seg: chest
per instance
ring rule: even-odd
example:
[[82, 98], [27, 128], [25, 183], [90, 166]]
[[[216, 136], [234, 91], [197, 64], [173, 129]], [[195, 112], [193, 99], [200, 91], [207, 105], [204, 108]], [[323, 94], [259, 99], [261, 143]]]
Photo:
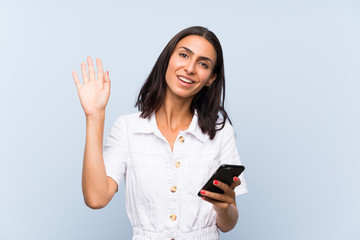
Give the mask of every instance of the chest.
[[140, 216], [148, 215], [152, 222], [164, 222], [175, 223], [168, 217], [173, 214], [180, 216], [178, 221], [185, 221], [189, 219], [198, 219], [199, 209], [203, 209], [204, 212], [209, 213], [212, 207], [197, 196], [198, 192], [221, 163], [221, 146], [220, 142], [211, 140], [201, 141], [191, 133], [180, 131], [173, 139], [173, 149], [171, 150], [167, 139], [161, 134], [157, 132], [149, 134], [141, 134], [133, 135], [129, 142], [129, 148], [126, 170], [126, 190], [127, 202], [134, 206], [133, 212], [141, 212]]
[[220, 151], [219, 146], [210, 141], [206, 143], [200, 142], [193, 135], [180, 132], [177, 136], [173, 137], [173, 151], [170, 150], [170, 146], [165, 137], [151, 135], [147, 135], [137, 140], [138, 144], [132, 146], [129, 156], [127, 171], [127, 186], [137, 186], [136, 198], [140, 199], [155, 198], [165, 199], [169, 196], [189, 197], [193, 200], [197, 199], [197, 193], [220, 164]]
[[[177, 139], [179, 142], [180, 143], [184, 143], [185, 139], [186, 138], [182, 135], [184, 134], [178, 134], [181, 132], [179, 128], [179, 130], [171, 130], [168, 128], [163, 127], [159, 126], [158, 128], [161, 134], [159, 137], [165, 139], [168, 144], [170, 148], [171, 152], [173, 152], [175, 143]], [[189, 126], [185, 125], [184, 128], [185, 129]]]

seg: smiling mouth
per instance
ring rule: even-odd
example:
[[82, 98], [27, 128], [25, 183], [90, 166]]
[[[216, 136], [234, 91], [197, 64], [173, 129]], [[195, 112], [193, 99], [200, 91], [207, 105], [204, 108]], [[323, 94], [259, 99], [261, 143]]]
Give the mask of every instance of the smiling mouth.
[[190, 84], [191, 84], [195, 83], [191, 80], [181, 76], [177, 76], [179, 77], [177, 78], [183, 82]]

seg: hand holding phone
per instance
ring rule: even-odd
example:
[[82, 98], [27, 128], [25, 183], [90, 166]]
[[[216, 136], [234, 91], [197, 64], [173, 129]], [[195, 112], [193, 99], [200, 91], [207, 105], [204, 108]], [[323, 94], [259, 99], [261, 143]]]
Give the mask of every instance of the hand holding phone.
[[232, 165], [224, 164], [220, 166], [210, 178], [204, 186], [198, 193], [198, 197], [202, 197], [201, 193], [199, 192], [202, 190], [223, 194], [224, 192], [223, 190], [215, 186], [213, 183], [214, 180], [218, 180], [230, 186], [232, 184], [234, 176], [238, 177], [244, 171], [245, 167], [241, 165]]

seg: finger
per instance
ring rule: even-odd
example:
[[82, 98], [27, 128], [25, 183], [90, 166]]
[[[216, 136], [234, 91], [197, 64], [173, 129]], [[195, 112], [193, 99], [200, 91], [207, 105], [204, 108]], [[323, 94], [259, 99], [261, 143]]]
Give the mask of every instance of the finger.
[[202, 197], [202, 199], [210, 203], [219, 208], [224, 209], [229, 208], [227, 207], [231, 204], [230, 203], [226, 203], [222, 202], [206, 197]]
[[82, 85], [79, 79], [78, 80], [78, 76], [76, 72], [77, 71], [73, 71], [72, 74], [74, 81], [75, 84], [77, 88], [78, 89], [82, 87]]
[[103, 85], [104, 89], [105, 89], [109, 92], [110, 91], [110, 87], [111, 83], [109, 77], [109, 73], [107, 70], [104, 77], [104, 81]]
[[102, 78], [104, 78], [103, 74], [104, 76], [103, 70], [102, 63], [100, 58], [98, 58], [96, 59], [97, 71], [97, 78], [99, 85], [103, 86], [104, 79]]
[[235, 176], [233, 179], [234, 182], [230, 185], [230, 189], [231, 187], [233, 189], [241, 184], [241, 182], [239, 178]]
[[225, 194], [232, 198], [235, 197], [235, 193], [233, 188], [230, 188], [227, 184], [217, 180], [215, 180], [214, 179], [213, 184], [224, 191], [224, 194], [222, 195], [226, 195]]
[[88, 57], [87, 59], [89, 74], [89, 80], [91, 81], [95, 81], [96, 79], [94, 68], [93, 62], [91, 57]]
[[81, 70], [84, 84], [85, 84], [89, 81], [87, 73], [86, 65], [85, 62], [82, 62], [81, 65]]
[[200, 192], [203, 197], [210, 198], [217, 201], [228, 203], [232, 203], [233, 201], [232, 197], [226, 194], [221, 194], [208, 191], [202, 190]]
[[214, 185], [224, 191], [225, 193], [228, 192], [228, 191], [230, 188], [228, 185], [220, 181], [216, 180], [214, 180], [213, 182], [213, 186]]
[[220, 203], [223, 203], [216, 200], [206, 197], [201, 197], [202, 199], [206, 201], [216, 205]]

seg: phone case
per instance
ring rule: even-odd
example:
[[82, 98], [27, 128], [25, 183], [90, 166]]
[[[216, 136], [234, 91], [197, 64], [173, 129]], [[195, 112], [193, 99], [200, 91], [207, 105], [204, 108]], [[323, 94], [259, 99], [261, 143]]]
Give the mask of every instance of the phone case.
[[198, 196], [200, 197], [204, 196], [200, 193], [201, 190], [204, 190], [208, 191], [222, 194], [224, 191], [213, 184], [213, 180], [218, 180], [227, 184], [230, 186], [233, 182], [233, 179], [236, 175], [237, 177], [244, 171], [245, 167], [241, 165], [232, 165], [224, 164], [220, 166], [210, 178], [207, 182], [202, 189], [198, 192]]

